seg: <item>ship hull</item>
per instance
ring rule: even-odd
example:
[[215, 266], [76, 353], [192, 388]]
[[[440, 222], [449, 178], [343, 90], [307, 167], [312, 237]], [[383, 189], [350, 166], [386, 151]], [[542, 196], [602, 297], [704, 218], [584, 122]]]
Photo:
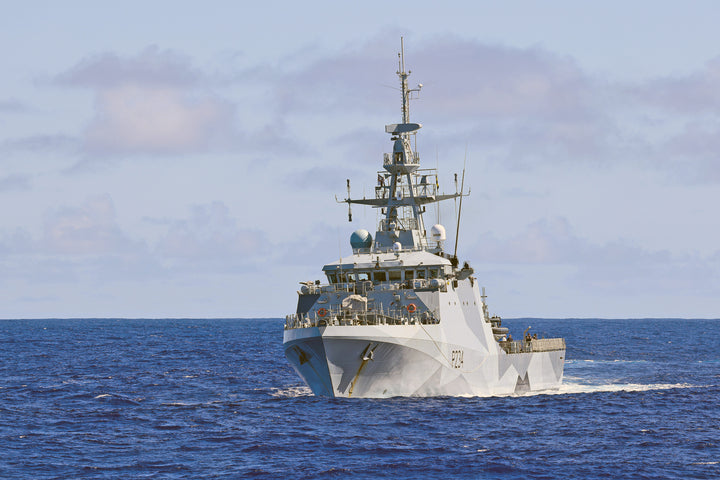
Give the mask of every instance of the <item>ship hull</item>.
[[539, 352], [506, 353], [498, 344], [486, 345], [469, 337], [450, 339], [439, 325], [394, 325], [390, 326], [333, 326], [300, 328], [285, 331], [284, 340], [285, 354], [292, 366], [316, 395], [338, 397], [381, 398], [399, 396], [482, 396], [503, 395], [560, 388], [563, 375], [565, 349]]

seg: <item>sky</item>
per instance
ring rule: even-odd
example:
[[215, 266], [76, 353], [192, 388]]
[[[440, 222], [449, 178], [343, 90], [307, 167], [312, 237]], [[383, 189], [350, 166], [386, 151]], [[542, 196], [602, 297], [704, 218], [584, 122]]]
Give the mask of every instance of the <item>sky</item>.
[[[349, 236], [356, 229], [376, 230], [376, 210], [356, 206], [347, 222], [345, 181], [350, 178], [353, 197], [371, 194], [384, 153], [393, 147], [383, 126], [401, 121], [396, 59], [403, 36], [410, 85], [424, 84], [410, 108], [410, 119], [423, 125], [416, 139], [422, 166], [439, 169], [441, 190], [454, 193], [453, 175], [465, 169], [471, 195], [463, 200], [457, 255], [470, 263], [487, 292], [491, 313], [507, 317], [720, 318], [720, 28], [720, 3], [712, 1], [554, 2], [517, 1], [399, 2], [152, 2], [32, 1], [4, 2], [0, 26], [0, 277], [0, 318], [130, 317], [135, 318], [281, 317], [295, 311], [299, 282], [322, 278], [321, 266], [350, 254]], [[440, 218], [454, 244], [457, 218], [452, 200], [425, 220], [430, 225]]]

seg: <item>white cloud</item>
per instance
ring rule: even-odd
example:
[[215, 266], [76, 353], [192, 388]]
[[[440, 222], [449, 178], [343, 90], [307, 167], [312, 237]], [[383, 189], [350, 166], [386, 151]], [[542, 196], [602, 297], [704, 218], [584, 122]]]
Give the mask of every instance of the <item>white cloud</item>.
[[[538, 48], [516, 48], [485, 44], [452, 36], [446, 36], [422, 41], [406, 49], [406, 69], [412, 71], [408, 81], [411, 88], [423, 82], [424, 88], [411, 110], [416, 109], [443, 121], [462, 122], [466, 120], [491, 117], [496, 118], [536, 115], [545, 118], [573, 119], [590, 114], [599, 85], [571, 60]], [[395, 72], [398, 67], [396, 58], [388, 53], [389, 46], [397, 47], [396, 37], [379, 37], [359, 46], [352, 46], [289, 71], [267, 69], [256, 81], [274, 81], [282, 111], [304, 110], [334, 111], [345, 110], [375, 113], [387, 110], [389, 99], [400, 100], [399, 85]]]
[[42, 251], [55, 254], [62, 254], [85, 255], [123, 253], [137, 248], [137, 244], [128, 238], [121, 230], [117, 224], [114, 203], [108, 194], [87, 199], [80, 207], [62, 207], [53, 210], [46, 215], [44, 223], [44, 231], [41, 245]]
[[244, 225], [239, 218], [231, 216], [228, 207], [221, 202], [216, 201], [209, 204], [193, 206], [189, 217], [169, 222], [167, 232], [156, 245], [155, 250], [160, 257], [171, 260], [172, 267], [193, 269], [201, 271], [221, 271], [253, 268], [264, 259], [271, 250], [269, 242], [264, 233]]
[[521, 233], [508, 237], [499, 237], [490, 233], [482, 234], [472, 247], [469, 257], [485, 268], [492, 265], [541, 265], [545, 268], [570, 267], [563, 286], [569, 293], [576, 290], [624, 296], [651, 291], [658, 293], [708, 294], [720, 287], [720, 277], [717, 273], [719, 251], [708, 257], [702, 257], [696, 254], [675, 254], [668, 251], [649, 251], [634, 243], [620, 239], [601, 245], [577, 236], [568, 221], [564, 217], [540, 220], [528, 225]]
[[61, 152], [72, 152], [76, 151], [78, 143], [78, 139], [67, 135], [59, 134], [40, 134], [20, 138], [8, 139], [0, 143], [0, 151], [6, 152], [29, 151], [37, 153], [38, 152], [56, 153]]
[[[513, 169], [536, 169], [543, 164], [582, 165], [620, 165], [629, 163], [667, 172], [672, 180], [678, 172], [683, 172], [677, 181], [692, 179], [718, 181], [714, 138], [720, 95], [715, 87], [720, 71], [720, 56], [702, 69], [685, 77], [650, 79], [641, 85], [607, 81], [603, 76], [587, 72], [573, 59], [538, 47], [516, 48], [446, 35], [425, 38], [406, 46], [406, 66], [411, 70], [410, 85], [425, 84], [419, 99], [411, 102], [411, 119], [426, 124], [418, 143], [451, 155], [461, 155], [466, 143], [486, 160]], [[270, 100], [279, 115], [311, 119], [318, 126], [314, 131], [333, 132], [333, 147], [344, 147], [353, 162], [368, 158], [367, 143], [358, 149], [356, 137], [342, 134], [385, 123], [398, 121], [397, 60], [387, 49], [398, 45], [395, 32], [380, 34], [361, 44], [346, 45], [324, 56], [313, 55], [304, 63], [296, 58], [292, 63], [247, 70], [244, 81], [271, 86]], [[692, 114], [701, 114], [704, 128], [692, 123]], [[298, 125], [290, 119], [287, 124], [297, 131]], [[323, 125], [321, 117], [334, 119]]]
[[[6, 285], [24, 279], [23, 297], [38, 283], [46, 282], [45, 299], [61, 284], [65, 294], [81, 285], [112, 313], [129, 305], [137, 312], [181, 311], [197, 299], [174, 303], [178, 292], [207, 297], [207, 313], [219, 312], [216, 300], [236, 300], [240, 316], [251, 303], [256, 310], [275, 315], [276, 305], [256, 278], [269, 272], [288, 288], [290, 304], [296, 281], [320, 277], [321, 265], [348, 251], [347, 237], [355, 227], [372, 227], [376, 211], [354, 207], [355, 226], [345, 224], [347, 205], [335, 205], [332, 194], [345, 195], [345, 178], [352, 178], [354, 197], [362, 195], [363, 185], [373, 185], [384, 152], [391, 147], [382, 126], [400, 119], [395, 32], [383, 32], [365, 41], [310, 51], [300, 43], [293, 58], [277, 59], [275, 64], [245, 65], [237, 77], [228, 73], [248, 56], [211, 70], [212, 58], [192, 58], [178, 51], [149, 48], [134, 54], [102, 53], [88, 57], [54, 78], [54, 90], [37, 83], [32, 110], [13, 98], [30, 98], [24, 93], [0, 102], [0, 116], [19, 120], [14, 138], [0, 138], [0, 150], [10, 171], [0, 174], [0, 188], [7, 213], [17, 205], [25, 207], [0, 231], [0, 254]], [[709, 189], [701, 195], [671, 178], [720, 182], [718, 104], [717, 59], [690, 75], [649, 80], [642, 84], [608, 83], [575, 60], [539, 47], [512, 47], [445, 34], [405, 43], [411, 85], [425, 84], [419, 99], [412, 102], [411, 118], [425, 125], [417, 140], [424, 168], [434, 166], [439, 152], [442, 188], [452, 190], [451, 172], [462, 163], [464, 149], [469, 147], [468, 177], [491, 193], [467, 208], [496, 210], [493, 222], [478, 221], [465, 232], [478, 240], [465, 256], [476, 266], [515, 276], [502, 286], [517, 290], [519, 300], [547, 298], [547, 292], [564, 290], [594, 300], [600, 293], [615, 297], [638, 293], [667, 299], [674, 290], [688, 298], [700, 291], [711, 305], [718, 287], [718, 253], [713, 253], [712, 207], [718, 195]], [[113, 162], [112, 174], [95, 168], [68, 176], [57, 173], [73, 160], [85, 165]], [[146, 297], [144, 303], [99, 297], [118, 291]], [[65, 301], [67, 312], [83, 304], [83, 291]], [[657, 311], [646, 303], [629, 309], [616, 305], [614, 312]], [[584, 312], [583, 299], [562, 304], [567, 311]], [[516, 190], [552, 192], [522, 200]], [[127, 186], [142, 177], [142, 200]], [[154, 225], [140, 225], [145, 214], [165, 218]], [[522, 311], [552, 315], [555, 305]], [[67, 206], [52, 204], [59, 198], [75, 198]], [[482, 232], [489, 223], [499, 227], [491, 234]], [[655, 188], [640, 188], [644, 181], [660, 183]], [[241, 294], [234, 289], [238, 279], [246, 285]], [[47, 210], [44, 222], [29, 220]], [[97, 48], [137, 48], [110, 44]], [[90, 109], [76, 108], [78, 99]]]
[[233, 124], [233, 107], [227, 103], [213, 98], [195, 98], [187, 92], [174, 87], [160, 86], [123, 85], [99, 91], [96, 103], [96, 116], [86, 131], [85, 148], [91, 154], [114, 153], [141, 153], [170, 154], [189, 153], [207, 150], [214, 142], [228, 134]]
[[509, 238], [498, 238], [495, 234], [488, 232], [481, 235], [471, 248], [474, 254], [472, 258], [480, 262], [505, 263], [571, 263], [584, 257], [586, 247], [573, 235], [572, 230], [567, 220], [563, 218], [542, 219], [529, 225], [520, 233]]
[[650, 79], [642, 83], [625, 87], [630, 97], [639, 102], [676, 113], [687, 114], [695, 114], [710, 113], [716, 115], [720, 112], [720, 91], [717, 87], [720, 83], [720, 55], [708, 61], [704, 67], [694, 72], [684, 75], [669, 76]]
[[[291, 135], [283, 121], [268, 118], [247, 111], [247, 106], [237, 102], [249, 99], [227, 98], [218, 93], [231, 86], [232, 81], [221, 74], [209, 74], [194, 66], [190, 58], [175, 51], [150, 47], [134, 56], [121, 56], [109, 52], [90, 56], [54, 79], [56, 86], [89, 88], [95, 95], [95, 112], [81, 136], [82, 151], [86, 157], [78, 163], [82, 167], [111, 157], [145, 154], [163, 156], [230, 151], [237, 152], [260, 151], [274, 155], [280, 152], [303, 152], [306, 148]], [[247, 121], [252, 122], [247, 129], [240, 126], [242, 116]]]
[[[308, 189], [320, 192], [343, 192], [346, 179], [354, 175], [360, 178], [367, 176], [368, 171], [363, 171], [350, 167], [346, 168], [342, 168], [338, 166], [318, 166], [290, 172], [284, 175], [282, 179], [283, 184], [296, 191], [308, 190]], [[326, 201], [331, 202], [329, 194]]]
[[14, 230], [8, 231], [5, 229], [0, 229], [0, 257], [6, 257], [17, 254], [23, 254], [28, 252], [32, 252], [35, 248], [35, 242], [30, 233], [23, 229], [19, 228], [15, 228]]
[[62, 206], [48, 210], [43, 220], [42, 233], [39, 239], [24, 229], [0, 230], [0, 253], [5, 257], [32, 259], [36, 267], [61, 265], [69, 270], [75, 269], [104, 271], [108, 280], [114, 278], [116, 270], [119, 278], [131, 271], [146, 276], [151, 268], [158, 270], [152, 275], [166, 275], [171, 272], [186, 271], [198, 271], [219, 273], [252, 269], [274, 255], [274, 248], [264, 232], [244, 224], [240, 217], [233, 216], [227, 206], [219, 201], [192, 206], [188, 217], [169, 219], [144, 219], [164, 231], [154, 243], [135, 239], [119, 225], [113, 199], [107, 194], [87, 198], [82, 204], [75, 206]]
[[193, 67], [189, 58], [176, 51], [170, 50], [160, 50], [156, 45], [147, 48], [134, 57], [125, 58], [111, 52], [100, 53], [87, 57], [67, 71], [57, 76], [55, 80], [59, 85], [80, 86], [94, 88], [113, 88], [129, 84], [138, 84], [150, 86], [190, 86], [200, 84], [204, 77], [201, 71]]
[[105, 155], [148, 153], [158, 155], [169, 155], [207, 151], [217, 143], [233, 136], [235, 110], [231, 103], [207, 92], [205, 88], [214, 82], [192, 65], [189, 58], [177, 52], [150, 47], [135, 56], [121, 57], [113, 53], [103, 53], [88, 57], [55, 79], [57, 85], [90, 88], [95, 92], [95, 115], [84, 132], [83, 144], [85, 152], [92, 158], [101, 158]]
[[663, 164], [673, 175], [676, 179], [693, 183], [711, 183], [720, 182], [720, 117], [703, 121], [689, 119], [682, 129], [677, 131], [658, 147], [655, 159]]
[[0, 100], [0, 113], [24, 113], [28, 111], [29, 107], [22, 102], [18, 100], [14, 99], [7, 99], [5, 100]]
[[26, 190], [30, 188], [31, 184], [31, 177], [27, 175], [16, 174], [12, 174], [4, 177], [0, 177], [0, 192], [6, 192], [14, 190]]
[[[154, 221], [155, 225], [166, 231], [153, 243], [136, 239], [122, 229], [118, 222], [113, 200], [108, 194], [88, 198], [81, 205], [60, 207], [47, 211], [43, 224], [43, 232], [38, 239], [24, 229], [0, 230], [0, 268], [4, 273], [0, 281], [5, 287], [19, 288], [20, 282], [26, 287], [37, 285], [37, 292], [51, 292], [54, 285], [66, 292], [67, 298], [86, 297], [90, 304], [106, 305], [118, 301], [133, 284], [132, 290], [156, 291], [161, 294], [180, 289], [186, 290], [203, 278], [209, 285], [223, 281], [229, 276], [240, 278], [273, 263], [274, 250], [263, 232], [246, 226], [221, 202], [193, 206], [188, 217]], [[156, 299], [167, 304], [151, 306], [158, 311], [178, 312], [168, 296]], [[197, 285], [197, 291], [214, 299], [204, 285]], [[116, 285], [122, 290], [114, 292], [111, 285]], [[62, 303], [62, 298], [55, 298], [53, 303]], [[97, 298], [111, 292], [107, 299]], [[223, 284], [223, 296], [228, 288]]]
[[[424, 85], [418, 99], [411, 101], [411, 120], [424, 123], [427, 129], [422, 131], [418, 142], [455, 153], [468, 142], [485, 156], [509, 166], [529, 166], [544, 163], [615, 161], [619, 143], [624, 143], [617, 121], [608, 110], [608, 103], [617, 101], [616, 90], [604, 82], [585, 73], [572, 59], [554, 54], [538, 47], [518, 48], [487, 44], [454, 36], [426, 38], [406, 48], [406, 69], [413, 71], [408, 81], [412, 89], [418, 82]], [[337, 142], [361, 158], [355, 139], [345, 133], [358, 131], [362, 121], [375, 123], [363, 127], [381, 129], [381, 124], [399, 120], [400, 93], [396, 74], [398, 58], [387, 53], [389, 47], [397, 47], [397, 37], [383, 34], [361, 45], [349, 45], [323, 58], [316, 58], [303, 65], [296, 61], [291, 68], [267, 68], [253, 80], [272, 86], [276, 109], [280, 115], [318, 118], [321, 114], [335, 119], [328, 131], [341, 126], [345, 130], [336, 134]]]

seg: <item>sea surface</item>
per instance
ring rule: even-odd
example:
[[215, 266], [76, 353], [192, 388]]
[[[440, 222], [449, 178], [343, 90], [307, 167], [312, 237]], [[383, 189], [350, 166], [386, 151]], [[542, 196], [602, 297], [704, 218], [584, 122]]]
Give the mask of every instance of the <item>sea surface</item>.
[[720, 478], [720, 320], [606, 319], [516, 319], [503, 321], [517, 338], [529, 324], [534, 332], [567, 338], [564, 386], [557, 392], [516, 396], [455, 398], [330, 399], [313, 396], [288, 364], [282, 350], [283, 319], [211, 320], [84, 319], [80, 320], [0, 320], [0, 479], [56, 479], [369, 478], [473, 479]]

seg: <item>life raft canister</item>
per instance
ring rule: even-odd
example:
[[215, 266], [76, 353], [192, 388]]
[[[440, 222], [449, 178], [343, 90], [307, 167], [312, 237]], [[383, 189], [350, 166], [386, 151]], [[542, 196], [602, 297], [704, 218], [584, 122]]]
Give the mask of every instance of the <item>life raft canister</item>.
[[409, 313], [414, 313], [417, 309], [415, 305], [416, 304], [411, 303], [409, 304], [408, 304], [406, 308]]
[[324, 317], [327, 315], [328, 311], [327, 309], [323, 307], [318, 310], [317, 313], [320, 317]]

